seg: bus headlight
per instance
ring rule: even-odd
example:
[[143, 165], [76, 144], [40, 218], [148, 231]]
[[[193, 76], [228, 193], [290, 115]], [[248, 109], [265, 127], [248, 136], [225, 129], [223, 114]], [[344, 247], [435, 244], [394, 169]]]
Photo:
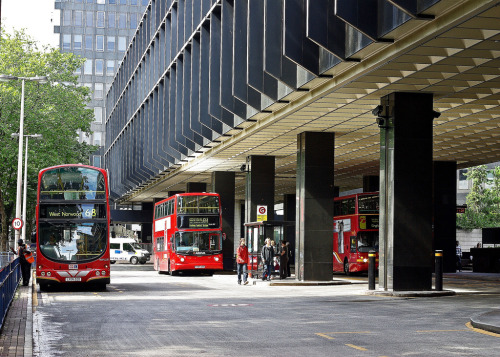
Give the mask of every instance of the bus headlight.
[[102, 270], [101, 275], [105, 276], [107, 274], [105, 273], [107, 272], [103, 271]]
[[180, 257], [180, 261], [183, 262], [186, 260], [182, 257], [181, 259]]
[[214, 259], [215, 261], [219, 261], [219, 257], [215, 257]]
[[47, 272], [47, 276], [50, 277], [51, 276], [51, 272]]
[[100, 276], [100, 272], [98, 271], [96, 271], [96, 276]]
[[41, 272], [41, 276], [45, 276], [45, 272]]
[[363, 261], [365, 263], [369, 262], [368, 261], [368, 259], [364, 258]]

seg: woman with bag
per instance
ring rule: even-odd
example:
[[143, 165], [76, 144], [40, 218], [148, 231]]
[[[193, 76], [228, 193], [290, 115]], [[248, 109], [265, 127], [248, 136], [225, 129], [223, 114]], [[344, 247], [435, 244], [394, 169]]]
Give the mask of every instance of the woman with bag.
[[18, 249], [17, 253], [11, 246], [12, 253], [19, 255], [20, 264], [21, 266], [21, 270], [23, 281], [23, 286], [28, 286], [30, 281], [31, 273], [31, 265], [34, 259], [31, 253], [27, 248], [22, 239], [18, 239]]

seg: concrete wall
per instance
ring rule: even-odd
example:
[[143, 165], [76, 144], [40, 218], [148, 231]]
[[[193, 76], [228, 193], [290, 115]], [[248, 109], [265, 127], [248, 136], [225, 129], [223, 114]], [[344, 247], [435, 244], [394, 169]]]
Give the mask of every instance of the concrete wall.
[[462, 252], [469, 252], [471, 248], [475, 248], [477, 244], [482, 242], [482, 231], [481, 229], [477, 229], [470, 231], [461, 230], [457, 229], [456, 235], [457, 239], [459, 242], [462, 249]]

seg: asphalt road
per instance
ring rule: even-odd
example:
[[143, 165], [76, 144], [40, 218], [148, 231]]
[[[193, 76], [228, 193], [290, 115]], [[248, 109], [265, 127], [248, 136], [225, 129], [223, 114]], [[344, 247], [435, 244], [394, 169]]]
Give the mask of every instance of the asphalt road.
[[[331, 286], [273, 286], [260, 282], [255, 285], [238, 286], [234, 275], [194, 276], [178, 276], [158, 275], [150, 265], [138, 266], [122, 264], [112, 266], [112, 282], [104, 292], [87, 289], [61, 289], [38, 293], [34, 317], [34, 356], [282, 356], [496, 356], [500, 354], [500, 337], [476, 332], [466, 326], [471, 316], [497, 308], [500, 303], [500, 288], [498, 283], [445, 278], [445, 288], [457, 291], [458, 295], [446, 297], [402, 298], [363, 295], [367, 288], [366, 278], [354, 277], [351, 285]], [[345, 278], [340, 274], [336, 279]]]

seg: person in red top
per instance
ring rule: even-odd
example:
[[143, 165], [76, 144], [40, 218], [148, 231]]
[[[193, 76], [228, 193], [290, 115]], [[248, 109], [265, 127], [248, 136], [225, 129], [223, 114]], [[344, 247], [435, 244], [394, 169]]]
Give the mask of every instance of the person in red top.
[[237, 264], [238, 284], [241, 285], [241, 275], [243, 275], [243, 281], [244, 285], [248, 285], [248, 279], [247, 281], [248, 275], [247, 271], [248, 257], [248, 249], [246, 245], [245, 244], [245, 239], [243, 238], [241, 239], [240, 240], [240, 245], [237, 250], [237, 258], [236, 256]]

